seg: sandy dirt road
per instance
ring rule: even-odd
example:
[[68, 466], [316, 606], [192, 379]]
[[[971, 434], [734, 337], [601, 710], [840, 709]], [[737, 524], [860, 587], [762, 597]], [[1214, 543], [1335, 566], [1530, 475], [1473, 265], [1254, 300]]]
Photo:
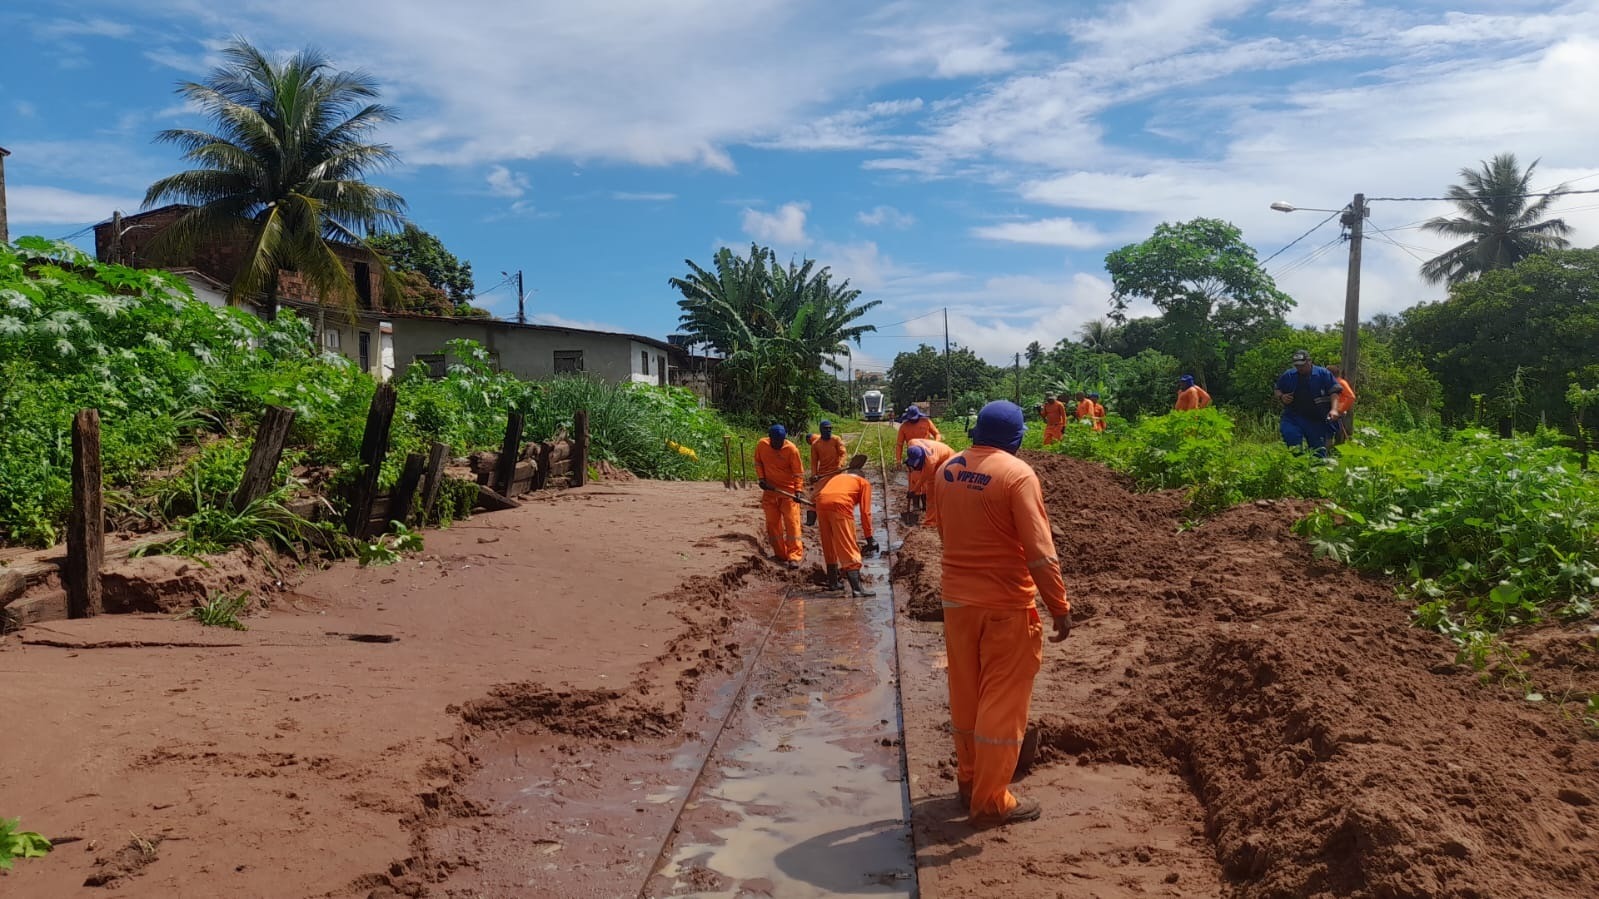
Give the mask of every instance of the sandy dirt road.
[[[727, 677], [738, 656], [737, 617], [728, 597], [771, 574], [755, 554], [759, 515], [753, 490], [734, 496], [718, 485], [629, 482], [540, 497], [517, 511], [482, 516], [427, 536], [427, 550], [392, 567], [363, 569], [346, 562], [309, 578], [237, 633], [157, 616], [114, 615], [31, 628], [0, 643], [0, 677], [16, 687], [5, 710], [7, 772], [0, 787], [0, 811], [51, 837], [80, 838], [0, 879], [0, 894], [32, 897], [82, 896], [87, 882], [103, 882], [109, 895], [136, 897], [415, 895], [484, 864], [493, 842], [442, 839], [461, 820], [481, 821], [486, 809], [466, 796], [475, 776], [496, 758], [480, 749], [506, 731], [555, 732], [540, 722], [565, 721], [563, 738], [595, 768], [625, 754], [607, 748], [682, 728], [686, 696]], [[391, 643], [352, 642], [347, 633], [397, 636]]]
[[[1186, 529], [1178, 496], [1131, 494], [1104, 468], [1055, 455], [1023, 454], [1039, 471], [1079, 625], [1068, 642], [1046, 646], [1032, 711], [1043, 737], [1039, 763], [1015, 790], [1043, 801], [1041, 822], [974, 833], [956, 805], [938, 623], [939, 610], [937, 536], [924, 528], [911, 533], [894, 569], [902, 610], [903, 697], [922, 895], [930, 899], [1001, 894], [1016, 897], [1225, 896], [1236, 897], [1591, 897], [1599, 880], [1599, 740], [1557, 709], [1458, 668], [1449, 641], [1413, 627], [1389, 583], [1316, 560], [1288, 527], [1307, 507], [1295, 504], [1248, 504]], [[1524, 663], [1547, 682], [1599, 690], [1594, 633], [1537, 634], [1539, 650]]]

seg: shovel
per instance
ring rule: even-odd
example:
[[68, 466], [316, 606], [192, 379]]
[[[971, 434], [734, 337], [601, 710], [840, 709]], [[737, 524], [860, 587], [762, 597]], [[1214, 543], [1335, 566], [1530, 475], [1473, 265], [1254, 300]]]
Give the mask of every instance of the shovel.
[[[819, 485], [846, 471], [854, 471], [862, 469], [870, 462], [867, 454], [857, 453], [850, 457], [845, 468], [838, 471], [831, 472], [825, 475], [812, 479], [811, 484]], [[807, 510], [805, 522], [807, 526], [814, 526], [817, 522], [817, 516], [814, 510]]]
[[771, 486], [767, 486], [761, 489], [776, 493], [781, 496], [792, 499], [802, 505], [814, 507], [814, 503], [809, 499], [801, 495], [782, 490]]
[[1040, 740], [1039, 730], [1036, 725], [1029, 724], [1024, 736], [1015, 770], [1014, 778], [1020, 778], [1028, 773], [1035, 762]]

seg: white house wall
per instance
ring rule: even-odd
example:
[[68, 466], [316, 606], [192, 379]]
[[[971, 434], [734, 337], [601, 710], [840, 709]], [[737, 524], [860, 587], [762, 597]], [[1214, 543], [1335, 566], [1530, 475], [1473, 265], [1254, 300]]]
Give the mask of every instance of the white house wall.
[[[610, 382], [637, 381], [655, 383], [655, 353], [665, 358], [665, 350], [637, 342], [624, 335], [520, 328], [509, 323], [468, 319], [438, 320], [397, 317], [393, 319], [395, 371], [403, 372], [420, 356], [443, 354], [449, 364], [457, 360], [447, 350], [447, 342], [458, 339], [473, 340], [483, 345], [503, 370], [525, 379], [542, 379], [554, 376], [555, 352], [580, 351], [583, 355], [583, 372]], [[651, 377], [646, 379], [639, 371], [641, 364], [638, 354], [644, 347], [652, 350]]]

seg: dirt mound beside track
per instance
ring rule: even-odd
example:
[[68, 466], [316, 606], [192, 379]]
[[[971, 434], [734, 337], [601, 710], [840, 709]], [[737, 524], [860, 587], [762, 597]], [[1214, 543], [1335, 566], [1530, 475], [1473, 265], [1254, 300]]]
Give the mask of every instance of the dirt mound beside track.
[[1047, 649], [1033, 713], [1044, 729], [1043, 765], [1133, 765], [1181, 776], [1195, 793], [1226, 891], [1236, 896], [1590, 897], [1599, 873], [1599, 742], [1544, 704], [1532, 704], [1453, 665], [1454, 647], [1441, 637], [1414, 628], [1389, 583], [1317, 560], [1289, 526], [1308, 506], [1290, 503], [1245, 504], [1186, 531], [1179, 496], [1133, 494], [1099, 466], [1052, 455], [1028, 454], [1042, 478], [1074, 605], [1090, 613], [1064, 649]]

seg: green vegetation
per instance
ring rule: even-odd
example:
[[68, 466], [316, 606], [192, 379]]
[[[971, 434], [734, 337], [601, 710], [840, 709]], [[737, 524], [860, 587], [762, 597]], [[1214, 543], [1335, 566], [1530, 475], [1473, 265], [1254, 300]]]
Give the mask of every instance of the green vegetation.
[[784, 423], [791, 431], [800, 432], [813, 417], [814, 396], [836, 379], [823, 374], [824, 367], [835, 372], [841, 368], [834, 357], [846, 353], [848, 341], [856, 341], [876, 327], [854, 323], [880, 302], [857, 303], [861, 293], [846, 281], [835, 283], [830, 269], [811, 260], [781, 265], [772, 250], [752, 244], [747, 259], [724, 247], [715, 255], [712, 272], [687, 259], [688, 276], [668, 280], [671, 287], [680, 292], [681, 326], [695, 341], [715, 348], [724, 357], [720, 367], [726, 383], [724, 410]]
[[220, 594], [212, 597], [202, 604], [191, 609], [182, 617], [195, 619], [203, 626], [224, 627], [240, 631], [248, 630], [247, 626], [238, 617], [248, 606], [251, 597], [246, 591], [235, 594]]
[[368, 245], [386, 258], [399, 279], [400, 309], [440, 315], [454, 315], [470, 317], [489, 317], [488, 311], [472, 305], [474, 294], [474, 282], [471, 264], [461, 260], [448, 250], [436, 236], [408, 223], [399, 233], [379, 235], [368, 239]]
[[1451, 186], [1447, 195], [1460, 212], [1456, 217], [1434, 217], [1423, 224], [1424, 229], [1447, 236], [1466, 238], [1464, 242], [1422, 264], [1421, 275], [1431, 283], [1458, 284], [1491, 271], [1508, 268], [1536, 254], [1568, 247], [1569, 226], [1561, 219], [1545, 219], [1552, 205], [1568, 189], [1564, 184], [1543, 192], [1542, 198], [1528, 196], [1537, 190], [1531, 183], [1537, 160], [1522, 170], [1514, 154], [1505, 152], [1482, 164], [1480, 170], [1462, 169], [1459, 174], [1464, 183]]
[[404, 554], [419, 552], [423, 549], [423, 536], [397, 520], [390, 524], [390, 532], [369, 541], [362, 541], [357, 546], [357, 558], [362, 566], [382, 566], [397, 563]]
[[224, 63], [202, 83], [182, 82], [177, 93], [214, 120], [217, 133], [188, 129], [162, 130], [156, 139], [180, 147], [186, 160], [197, 167], [159, 180], [146, 191], [145, 207], [177, 201], [195, 206], [152, 242], [152, 250], [186, 259], [201, 242], [229, 239], [244, 241], [251, 249], [229, 292], [234, 299], [263, 296], [268, 319], [276, 316], [280, 272], [295, 272], [325, 300], [354, 306], [358, 295], [350, 272], [332, 244], [361, 244], [366, 235], [401, 227], [405, 202], [397, 193], [366, 183], [365, 176], [397, 162], [390, 146], [368, 142], [375, 128], [396, 118], [393, 110], [374, 101], [378, 93], [374, 81], [364, 73], [333, 70], [327, 60], [314, 50], [302, 50], [281, 64], [240, 39], [221, 51]]
[[1417, 604], [1417, 622], [1453, 636], [1466, 647], [1503, 628], [1546, 620], [1589, 618], [1599, 597], [1599, 479], [1580, 470], [1576, 456], [1551, 432], [1504, 440], [1473, 429], [1445, 437], [1431, 431], [1362, 427], [1359, 442], [1342, 446], [1330, 462], [1292, 453], [1266, 433], [1244, 434], [1224, 412], [1210, 409], [1149, 418], [1133, 426], [1100, 432], [1070, 427], [1056, 451], [1101, 462], [1128, 475], [1143, 489], [1185, 489], [1195, 514], [1207, 514], [1247, 500], [1298, 496], [1326, 501], [1297, 526], [1320, 554], [1361, 569], [1396, 576], [1405, 595]]
[[[340, 357], [315, 354], [306, 322], [287, 314], [268, 324], [239, 310], [214, 308], [192, 298], [185, 282], [166, 273], [97, 263], [70, 246], [26, 237], [13, 246], [0, 245], [0, 421], [0, 543], [46, 546], [57, 542], [65, 520], [70, 486], [70, 423], [78, 408], [97, 407], [102, 415], [102, 461], [112, 515], [185, 532], [169, 551], [200, 554], [259, 539], [280, 547], [308, 545], [331, 552], [350, 551], [330, 524], [311, 523], [289, 507], [300, 486], [290, 474], [304, 468], [330, 475], [333, 496], [350, 478], [376, 382]], [[486, 352], [474, 343], [450, 348], [456, 362], [441, 380], [415, 365], [397, 378], [397, 411], [381, 483], [393, 485], [407, 452], [424, 452], [437, 439], [459, 454], [499, 447], [509, 409], [527, 414], [527, 440], [547, 439], [570, 427], [574, 411], [589, 409], [593, 458], [654, 478], [701, 478], [709, 452], [719, 451], [724, 425], [684, 390], [636, 385], [608, 385], [578, 377], [531, 383], [491, 369]], [[247, 460], [256, 418], [272, 403], [296, 411], [289, 449], [277, 477], [278, 489], [236, 513], [230, 502]], [[476, 495], [475, 485], [447, 483], [439, 506], [445, 519], [464, 517]]]
[[38, 858], [47, 855], [53, 849], [50, 841], [36, 832], [16, 830], [20, 825], [20, 818], [6, 819], [0, 818], [0, 870], [9, 870], [13, 868], [15, 858]]

